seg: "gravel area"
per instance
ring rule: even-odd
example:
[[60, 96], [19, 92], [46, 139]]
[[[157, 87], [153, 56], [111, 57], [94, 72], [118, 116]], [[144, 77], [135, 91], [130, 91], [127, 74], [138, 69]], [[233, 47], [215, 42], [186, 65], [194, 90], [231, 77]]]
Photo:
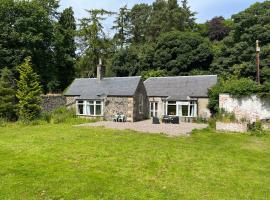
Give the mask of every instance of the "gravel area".
[[127, 123], [104, 121], [100, 121], [100, 122], [85, 124], [79, 125], [76, 127], [102, 127], [120, 130], [132, 130], [140, 132], [152, 133], [159, 134], [163, 133], [169, 136], [175, 136], [188, 135], [195, 129], [202, 129], [207, 128], [208, 125], [204, 124], [186, 123], [180, 123], [179, 125], [171, 124], [152, 124], [152, 120], [145, 120], [147, 121], [142, 121], [133, 123], [125, 122]]

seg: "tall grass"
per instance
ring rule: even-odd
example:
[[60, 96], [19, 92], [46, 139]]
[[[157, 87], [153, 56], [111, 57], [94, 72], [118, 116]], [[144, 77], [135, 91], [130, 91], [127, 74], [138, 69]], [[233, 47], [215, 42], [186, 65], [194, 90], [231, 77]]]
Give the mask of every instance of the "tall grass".
[[76, 113], [75, 109], [68, 109], [65, 107], [61, 107], [51, 112], [43, 112], [40, 119], [38, 120], [40, 123], [45, 122], [51, 124], [77, 124], [94, 122], [100, 120], [98, 119], [93, 119], [81, 118], [76, 115]]

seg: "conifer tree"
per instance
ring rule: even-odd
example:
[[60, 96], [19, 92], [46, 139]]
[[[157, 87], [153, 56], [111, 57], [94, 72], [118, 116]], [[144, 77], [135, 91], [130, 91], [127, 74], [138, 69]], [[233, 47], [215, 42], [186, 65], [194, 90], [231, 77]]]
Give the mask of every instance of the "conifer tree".
[[3, 68], [1, 71], [0, 82], [0, 118], [4, 118], [8, 120], [12, 120], [16, 119], [16, 103], [15, 88], [15, 84], [13, 75], [11, 71], [7, 68]]
[[125, 7], [120, 8], [118, 15], [114, 23], [115, 24], [112, 29], [116, 30], [116, 33], [114, 37], [115, 37], [117, 45], [118, 45], [122, 48], [128, 43], [130, 32], [130, 11], [127, 7], [127, 5], [123, 6]]
[[18, 106], [18, 111], [19, 119], [23, 121], [31, 121], [37, 118], [39, 115], [41, 111], [41, 99], [40, 95], [42, 94], [42, 90], [40, 84], [38, 75], [33, 71], [31, 64], [31, 58], [27, 57], [24, 62], [23, 64], [18, 67], [19, 75], [19, 79], [17, 83], [17, 87], [18, 87], [16, 95], [19, 101]]

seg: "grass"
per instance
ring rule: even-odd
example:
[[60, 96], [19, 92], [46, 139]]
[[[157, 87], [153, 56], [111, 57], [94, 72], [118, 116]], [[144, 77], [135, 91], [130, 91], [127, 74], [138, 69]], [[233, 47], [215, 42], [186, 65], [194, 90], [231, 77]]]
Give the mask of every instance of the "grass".
[[191, 137], [171, 138], [161, 135], [152, 135], [136, 133], [131, 131], [119, 131], [100, 128], [76, 128], [66, 124], [51, 124], [35, 126], [25, 126], [18, 124], [11, 124], [0, 128], [0, 199], [25, 199], [29, 200], [44, 199], [124, 199], [224, 199], [270, 199], [270, 136], [266, 135], [259, 137], [246, 135], [220, 134], [215, 133], [210, 130], [196, 131]]

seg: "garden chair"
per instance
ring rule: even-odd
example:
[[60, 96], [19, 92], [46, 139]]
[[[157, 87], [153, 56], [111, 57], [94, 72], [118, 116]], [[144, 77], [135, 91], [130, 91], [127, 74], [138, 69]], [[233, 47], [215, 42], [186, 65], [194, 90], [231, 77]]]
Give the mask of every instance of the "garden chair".
[[114, 115], [113, 114], [112, 119], [114, 122], [118, 122], [119, 118], [119, 115]]
[[126, 122], [126, 116], [124, 115], [120, 115], [118, 119], [119, 122]]

